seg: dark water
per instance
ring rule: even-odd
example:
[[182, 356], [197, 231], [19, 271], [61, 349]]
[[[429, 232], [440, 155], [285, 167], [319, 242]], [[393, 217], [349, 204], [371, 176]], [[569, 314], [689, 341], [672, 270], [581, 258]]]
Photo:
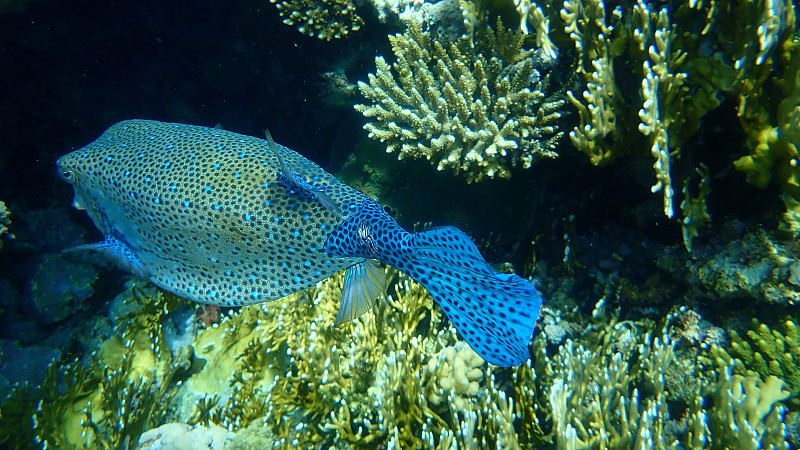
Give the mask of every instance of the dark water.
[[[8, 176], [3, 177], [1, 193], [7, 194], [35, 179], [45, 192], [53, 192], [52, 161], [64, 151], [87, 144], [111, 124], [126, 118], [149, 118], [224, 127], [242, 133], [260, 135], [269, 126], [278, 140], [308, 153], [323, 164], [328, 162], [332, 140], [338, 135], [352, 134], [351, 128], [358, 128], [354, 112], [342, 106], [338, 111], [321, 104], [321, 73], [340, 66], [351, 76], [361, 78], [372, 63], [371, 53], [358, 51], [371, 40], [369, 28], [357, 40], [326, 42], [301, 35], [281, 22], [274, 7], [267, 2], [114, 2], [99, 4], [88, 2], [30, 2], [25, 12], [4, 14], [0, 40], [4, 83], [2, 87], [3, 166]], [[41, 204], [46, 204], [50, 194], [33, 197]]]

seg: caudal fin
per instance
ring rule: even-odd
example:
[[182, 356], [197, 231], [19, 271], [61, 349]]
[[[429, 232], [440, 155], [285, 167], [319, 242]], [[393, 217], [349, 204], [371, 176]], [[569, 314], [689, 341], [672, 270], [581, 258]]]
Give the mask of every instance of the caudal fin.
[[441, 227], [423, 231], [412, 236], [410, 257], [400, 269], [422, 284], [431, 294], [469, 345], [489, 363], [499, 366], [519, 366], [529, 359], [528, 344], [532, 335], [542, 302], [542, 297], [530, 282], [516, 275], [496, 273], [486, 262], [475, 245], [467, 235], [455, 227]]

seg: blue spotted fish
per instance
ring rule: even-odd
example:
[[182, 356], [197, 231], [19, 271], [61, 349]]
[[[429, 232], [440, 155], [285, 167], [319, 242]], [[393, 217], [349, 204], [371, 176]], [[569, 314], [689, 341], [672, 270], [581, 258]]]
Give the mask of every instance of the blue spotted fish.
[[226, 306], [239, 306], [277, 299], [306, 288], [346, 268], [345, 283], [336, 324], [352, 320], [370, 308], [386, 287], [385, 274], [380, 263], [390, 264], [424, 285], [465, 340], [484, 360], [499, 366], [518, 366], [529, 359], [528, 345], [543, 300], [531, 283], [517, 276], [497, 273], [487, 264], [472, 241], [456, 227], [433, 228], [414, 234], [405, 231], [373, 200], [341, 182], [299, 154], [274, 142], [213, 128], [143, 120], [128, 120], [114, 125], [95, 141], [58, 159], [59, 175], [75, 188], [74, 206], [87, 212], [106, 240], [80, 247], [103, 253], [131, 272], [172, 293], [197, 302]]

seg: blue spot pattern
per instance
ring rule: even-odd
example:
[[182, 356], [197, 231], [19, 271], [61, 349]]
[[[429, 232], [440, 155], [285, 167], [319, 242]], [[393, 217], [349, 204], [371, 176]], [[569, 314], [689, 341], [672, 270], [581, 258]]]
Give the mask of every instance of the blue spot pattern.
[[517, 366], [529, 359], [528, 344], [532, 335], [542, 302], [541, 296], [531, 283], [515, 275], [498, 274], [492, 270], [468, 236], [454, 227], [441, 227], [423, 231], [412, 235], [404, 230], [374, 201], [366, 198], [358, 211], [335, 229], [325, 243], [325, 252], [333, 256], [355, 256], [378, 259], [399, 269], [423, 285], [431, 294], [468, 344], [487, 361], [498, 366]]
[[424, 285], [472, 348], [492, 364], [508, 366], [521, 364], [529, 358], [527, 348], [542, 300], [532, 284], [516, 276], [497, 274], [489, 267], [469, 238], [456, 228], [446, 227], [410, 234], [397, 225], [376, 202], [338, 180], [301, 155], [285, 147], [264, 140], [217, 129], [144, 120], [128, 120], [112, 126], [92, 144], [58, 158], [57, 165], [64, 180], [73, 185], [77, 199], [108, 240], [89, 246], [112, 257], [124, 268], [172, 293], [199, 302], [232, 307], [277, 299], [303, 289], [339, 271], [373, 258], [396, 267]]

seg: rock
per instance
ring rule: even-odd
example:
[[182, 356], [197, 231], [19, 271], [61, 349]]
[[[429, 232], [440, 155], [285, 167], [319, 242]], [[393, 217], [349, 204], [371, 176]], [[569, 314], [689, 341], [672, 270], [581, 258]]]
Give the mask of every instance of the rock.
[[136, 450], [189, 450], [200, 449], [223, 450], [229, 447], [234, 438], [234, 433], [213, 423], [208, 427], [197, 425], [193, 426], [181, 423], [169, 423], [147, 431], [140, 436]]

